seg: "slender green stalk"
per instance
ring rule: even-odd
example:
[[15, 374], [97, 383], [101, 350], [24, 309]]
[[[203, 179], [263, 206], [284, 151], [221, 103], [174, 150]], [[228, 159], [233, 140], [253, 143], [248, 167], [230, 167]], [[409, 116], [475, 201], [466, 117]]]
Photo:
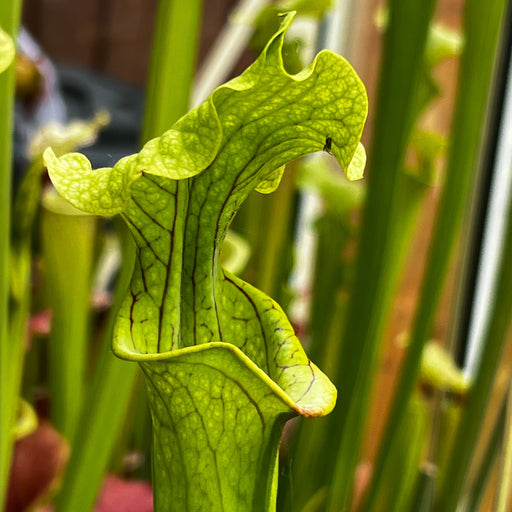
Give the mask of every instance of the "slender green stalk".
[[507, 407], [506, 406], [506, 400], [504, 400], [500, 414], [497, 420], [487, 445], [483, 459], [470, 488], [468, 494], [466, 511], [471, 512], [478, 512], [481, 510], [480, 505], [484, 497], [485, 492], [499, 452], [502, 444], [505, 427]]
[[378, 486], [387, 460], [396, 440], [408, 401], [415, 384], [424, 344], [428, 338], [447, 270], [449, 260], [461, 222], [469, 191], [474, 175], [473, 170], [477, 160], [483, 123], [485, 116], [489, 86], [492, 73], [498, 30], [505, 2], [498, 0], [483, 4], [477, 0], [468, 0], [466, 7], [466, 44], [461, 63], [460, 84], [452, 131], [453, 135], [446, 178], [423, 282], [419, 307], [416, 314], [407, 354], [391, 409], [376, 465], [368, 503], [376, 498], [375, 490]]
[[[0, 430], [0, 509], [5, 501], [12, 446], [12, 429], [16, 411], [18, 397], [19, 379], [18, 375], [21, 371], [21, 358], [23, 347], [15, 346], [10, 343], [9, 320], [10, 266], [11, 187], [12, 145], [14, 102], [15, 67], [13, 63], [9, 68], [0, 75], [0, 407], [2, 411], [2, 418]], [[21, 5], [21, 0], [13, 0], [0, 3], [0, 27], [15, 40], [18, 28]]]
[[[77, 212], [55, 194], [48, 194], [45, 198], [41, 221], [44, 260], [45, 264], [45, 284], [49, 302], [53, 310], [52, 327], [49, 343], [49, 383], [52, 400], [51, 405], [51, 414], [54, 425], [69, 441], [73, 441], [85, 394], [85, 381], [88, 358], [87, 344], [89, 336], [89, 322], [92, 276], [97, 218]], [[50, 198], [60, 199], [69, 211], [59, 211], [59, 205], [51, 204]]]
[[512, 256], [512, 223], [509, 218], [501, 268], [497, 279], [498, 287], [496, 293], [496, 299], [489, 318], [489, 326], [484, 342], [485, 347], [481, 363], [474, 382], [470, 390], [453, 446], [446, 473], [440, 493], [436, 511], [449, 512], [455, 510], [459, 498], [462, 492], [463, 486], [479, 433], [488, 401], [505, 342], [512, 312], [512, 295], [510, 291], [512, 280], [512, 267], [510, 263]]
[[436, 471], [436, 467], [432, 464], [424, 463], [420, 469], [417, 483], [410, 509], [415, 512], [430, 512], [432, 509]]
[[10, 389], [19, 393], [25, 361], [25, 351], [31, 300], [31, 289], [32, 247], [33, 229], [39, 205], [41, 189], [41, 176], [44, 166], [40, 157], [34, 160], [26, 171], [22, 181], [17, 190], [13, 206], [13, 216], [11, 226], [11, 256], [10, 273], [11, 293], [9, 339], [11, 347], [11, 353], [9, 361], [11, 374]]
[[[426, 403], [419, 393], [415, 393], [409, 404], [406, 418], [400, 438], [400, 443], [393, 455], [386, 469], [385, 484], [380, 495], [376, 509], [381, 512], [392, 510], [395, 512], [420, 511], [419, 504], [425, 502], [430, 492], [430, 485], [433, 479], [432, 471], [428, 471], [430, 466], [426, 465], [418, 471], [424, 452], [425, 439], [429, 429], [429, 411]], [[418, 506], [412, 507], [410, 502], [415, 502]]]
[[289, 168], [294, 164], [289, 164], [287, 170], [283, 177], [279, 188], [272, 195], [263, 195], [255, 192], [249, 197], [246, 210], [247, 216], [245, 225], [242, 225], [242, 233], [254, 250], [247, 269], [244, 273], [244, 277], [249, 282], [279, 301], [283, 298], [283, 288], [287, 280], [291, 264], [291, 256], [289, 248], [291, 243], [290, 227], [294, 218], [293, 205], [295, 190], [295, 182], [293, 173]]
[[[327, 496], [327, 487], [322, 479], [323, 464], [327, 462], [326, 447], [330, 446], [329, 418], [306, 420], [301, 419], [295, 441], [292, 446], [291, 469], [291, 489], [284, 487], [286, 494], [283, 499], [287, 505], [282, 510], [323, 510]], [[343, 327], [346, 308], [346, 297], [336, 299], [332, 313], [332, 320], [328, 325], [329, 330], [322, 341], [322, 350], [316, 350], [316, 357], [328, 375], [333, 375], [333, 367], [338, 359], [341, 348], [339, 342]], [[321, 459], [318, 454], [324, 455]]]
[[394, 251], [391, 241], [394, 223], [400, 213], [396, 211], [395, 200], [399, 173], [414, 116], [415, 96], [421, 73], [429, 24], [436, 1], [412, 2], [396, 0], [390, 3], [390, 24], [386, 34], [374, 138], [374, 143], [369, 172], [368, 194], [365, 209], [356, 277], [348, 310], [344, 348], [342, 356], [343, 367], [339, 369], [337, 384], [340, 394], [335, 415], [340, 442], [336, 464], [332, 477], [327, 510], [336, 511], [347, 507], [352, 481], [359, 451], [373, 377], [383, 331], [397, 277], [396, 269], [392, 271]]
[[287, 257], [291, 260], [290, 247], [292, 242], [291, 237], [291, 228], [294, 217], [293, 202], [295, 195], [295, 180], [293, 170], [293, 163], [291, 163], [281, 181], [280, 186], [275, 192], [270, 209], [270, 221], [266, 225], [272, 225], [272, 229], [267, 231], [266, 249], [262, 255], [263, 263], [257, 287], [268, 293], [282, 304], [283, 287], [287, 281], [291, 265], [291, 261], [286, 261]]
[[447, 468], [449, 461], [451, 451], [460, 421], [462, 410], [462, 405], [447, 402], [439, 409], [438, 425], [435, 427], [436, 431], [436, 437], [431, 439], [429, 446], [429, 452], [433, 454], [438, 468], [437, 491], [447, 476]]
[[507, 401], [507, 413], [505, 431], [505, 435], [503, 439], [503, 457], [499, 483], [499, 490], [496, 508], [496, 512], [506, 512], [508, 503], [510, 499], [510, 494], [512, 478], [512, 386], [509, 386], [509, 389]]
[[195, 67], [202, 7], [202, 0], [191, 0], [186, 2], [178, 0], [161, 0], [159, 4], [152, 54], [150, 74], [146, 97], [146, 110], [143, 133], [143, 142], [159, 135], [167, 129], [188, 110], [190, 93]]
[[134, 468], [133, 477], [150, 481], [152, 476], [151, 459], [152, 421], [150, 413], [148, 397], [144, 386], [143, 373], [138, 370], [134, 387], [134, 392], [128, 409], [126, 421], [132, 425], [131, 431], [122, 431], [119, 446], [113, 456], [113, 470], [121, 471], [123, 468], [123, 458], [127, 452], [135, 452], [141, 454], [142, 459], [140, 466]]
[[108, 325], [105, 332], [100, 357], [91, 386], [80, 415], [80, 420], [73, 444], [73, 448], [57, 501], [57, 511], [87, 512], [93, 509], [95, 499], [112, 452], [112, 448], [118, 435], [122, 420], [126, 415], [126, 411], [138, 368], [134, 365], [129, 365], [114, 356], [110, 348], [115, 319], [129, 284], [135, 258], [134, 244], [128, 231], [122, 222], [118, 222], [117, 226], [123, 246], [123, 258], [121, 270], [116, 287], [116, 292], [114, 304], [110, 312]]

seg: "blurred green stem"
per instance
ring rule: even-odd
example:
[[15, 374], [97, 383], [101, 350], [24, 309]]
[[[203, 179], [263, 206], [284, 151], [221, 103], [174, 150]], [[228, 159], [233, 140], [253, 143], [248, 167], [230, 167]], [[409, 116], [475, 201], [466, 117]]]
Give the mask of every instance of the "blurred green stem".
[[487, 445], [483, 459], [478, 471], [468, 492], [467, 507], [467, 512], [479, 512], [481, 509], [481, 505], [489, 480], [497, 459], [502, 443], [505, 430], [505, 426], [507, 410], [507, 401], [504, 399], [500, 414], [497, 420]]
[[[419, 511], [422, 505], [432, 498], [431, 492], [433, 488], [433, 470], [432, 465], [424, 464], [424, 467], [420, 467], [420, 463], [425, 455], [423, 450], [426, 438], [429, 433], [429, 420], [430, 412], [429, 407], [421, 393], [417, 392], [411, 397], [403, 427], [401, 432], [399, 445], [393, 453], [384, 477], [385, 483], [379, 496], [377, 510], [383, 512], [390, 510], [396, 512]], [[415, 502], [415, 506], [410, 505]]]
[[[441, 199], [420, 296], [420, 300], [413, 326], [407, 354], [393, 401], [376, 465], [368, 503], [377, 498], [374, 490], [378, 485], [389, 456], [394, 447], [407, 404], [415, 384], [424, 344], [428, 339], [447, 270], [449, 260], [458, 232], [472, 181], [480, 147], [480, 139], [484, 122], [490, 81], [492, 73], [498, 31], [505, 1], [495, 0], [484, 5], [477, 0], [468, 0], [466, 7], [466, 46], [462, 57], [458, 95], [452, 132], [453, 136], [450, 151], [445, 183]], [[447, 482], [453, 491], [453, 473], [461, 473], [461, 466], [453, 467]], [[454, 510], [454, 502], [447, 510]], [[456, 458], [456, 464], [460, 465], [460, 460]]]
[[347, 313], [347, 321], [344, 332], [343, 352], [336, 382], [339, 392], [338, 404], [332, 421], [338, 423], [337, 434], [340, 440], [336, 464], [331, 481], [327, 510], [333, 512], [347, 508], [360, 448], [376, 362], [380, 351], [381, 340], [398, 274], [394, 265], [394, 224], [401, 214], [397, 209], [396, 200], [399, 175], [414, 116], [415, 96], [423, 65], [423, 58], [429, 24], [436, 1], [412, 2], [405, 0], [393, 0], [390, 5], [390, 24], [386, 34], [375, 125], [373, 149], [370, 162], [368, 187], [355, 281]]
[[295, 181], [293, 169], [294, 163], [287, 164], [287, 170], [284, 174], [279, 187], [270, 195], [264, 195], [254, 191], [249, 198], [245, 209], [246, 223], [240, 223], [242, 235], [246, 237], [253, 251], [247, 269], [244, 273], [244, 278], [282, 304], [287, 302], [283, 298], [285, 284], [289, 273], [291, 256], [289, 249], [292, 242], [290, 227], [294, 217], [293, 212], [293, 204], [295, 192]]
[[87, 362], [91, 290], [97, 218], [89, 215], [60, 212], [46, 204], [42, 214], [41, 224], [45, 267], [45, 284], [49, 303], [53, 309], [52, 327], [49, 343], [49, 381], [51, 396], [51, 414], [54, 425], [69, 441], [73, 440], [85, 394], [85, 382]]
[[72, 452], [57, 501], [57, 511], [88, 512], [93, 509], [95, 499], [98, 491], [123, 419], [126, 415], [126, 411], [138, 368], [134, 365], [128, 365], [114, 356], [110, 348], [114, 323], [119, 308], [123, 299], [132, 274], [135, 253], [133, 241], [128, 230], [123, 222], [117, 221], [116, 226], [121, 241], [123, 258], [121, 269], [116, 286], [115, 300], [110, 312], [108, 324], [103, 339], [99, 359], [89, 393], [86, 398], [80, 414], [80, 420], [74, 440]]
[[[16, 68], [14, 63], [0, 75], [0, 277], [0, 405], [2, 412], [2, 418], [0, 430], [0, 508], [2, 508], [6, 498], [6, 488], [8, 481], [13, 438], [13, 425], [16, 413], [21, 372], [21, 368], [24, 346], [19, 344], [17, 339], [11, 344], [9, 322], [10, 265], [11, 188], [12, 156], [15, 79]], [[0, 2], [0, 27], [15, 40], [17, 34], [21, 5], [21, 0], [12, 0]]]
[[484, 350], [480, 366], [472, 386], [469, 392], [449, 460], [446, 472], [447, 477], [443, 480], [436, 511], [443, 512], [451, 512], [455, 510], [460, 497], [482, 423], [492, 387], [501, 358], [512, 313], [512, 296], [510, 292], [512, 280], [512, 267], [510, 263], [512, 256], [512, 221], [509, 217], [501, 267], [497, 280], [498, 285], [494, 304], [491, 310], [488, 329], [484, 341]]
[[496, 512], [507, 512], [507, 503], [509, 503], [512, 478], [512, 385], [509, 384], [508, 396], [506, 402], [506, 417], [505, 434], [503, 438], [503, 452], [500, 475], [499, 482], [499, 489], [496, 510]]
[[157, 14], [152, 53], [150, 74], [146, 94], [146, 107], [142, 143], [159, 135], [171, 127], [174, 122], [187, 112], [189, 105], [190, 91], [195, 69], [202, 9], [202, 0], [192, 0], [184, 2], [179, 0], [160, 0]]
[[433, 500], [435, 479], [436, 475], [436, 467], [432, 464], [428, 463], [424, 463], [420, 469], [412, 502], [410, 506], [410, 510], [416, 512], [431, 512]]

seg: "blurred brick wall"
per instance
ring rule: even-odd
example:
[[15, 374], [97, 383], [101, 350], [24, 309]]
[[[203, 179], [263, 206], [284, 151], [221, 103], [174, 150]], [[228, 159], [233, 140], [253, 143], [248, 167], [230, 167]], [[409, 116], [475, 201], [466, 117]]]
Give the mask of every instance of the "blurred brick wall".
[[[133, 85], [143, 85], [146, 79], [157, 0], [24, 0], [22, 22], [47, 53], [55, 62], [75, 65], [98, 71]], [[203, 57], [226, 21], [237, 0], [204, 0], [203, 5], [204, 10], [199, 53], [199, 60]]]

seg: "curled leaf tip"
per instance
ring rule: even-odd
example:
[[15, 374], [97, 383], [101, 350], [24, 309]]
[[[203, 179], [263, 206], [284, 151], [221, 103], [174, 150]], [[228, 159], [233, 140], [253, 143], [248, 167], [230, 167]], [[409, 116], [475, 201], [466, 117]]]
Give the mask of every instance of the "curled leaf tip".
[[55, 153], [49, 146], [43, 153], [43, 161], [48, 170], [51, 179], [60, 194], [75, 207], [88, 213], [108, 216], [118, 214], [126, 208], [130, 200], [130, 185], [142, 172], [132, 165], [134, 157], [126, 157], [118, 162], [114, 168], [101, 168], [93, 171], [90, 161], [83, 155], [79, 153], [68, 153], [59, 157]]

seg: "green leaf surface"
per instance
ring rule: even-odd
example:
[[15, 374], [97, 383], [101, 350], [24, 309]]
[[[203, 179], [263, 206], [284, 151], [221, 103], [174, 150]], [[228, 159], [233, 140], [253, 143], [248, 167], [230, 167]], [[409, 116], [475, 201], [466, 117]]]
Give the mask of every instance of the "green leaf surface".
[[[162, 450], [156, 450], [155, 470], [157, 478], [171, 483], [171, 487], [156, 494], [156, 511], [161, 499], [162, 507], [172, 502], [175, 510], [268, 510], [275, 499], [275, 468], [279, 443], [284, 422], [291, 417], [297, 406], [268, 376], [234, 346], [226, 343], [213, 343], [189, 348], [173, 353], [174, 362], [167, 358], [161, 363], [143, 363], [142, 367], [148, 376], [148, 387], [155, 428], [160, 434], [158, 442]], [[330, 389], [315, 388], [319, 393], [316, 409], [301, 410], [307, 414], [321, 414], [334, 403], [335, 391], [331, 384]], [[297, 375], [296, 382], [304, 397], [311, 383]]]
[[114, 351], [123, 358], [140, 362], [147, 375], [151, 408], [156, 431], [155, 454], [156, 510], [252, 510], [270, 510], [275, 500], [274, 468], [283, 421], [296, 414], [315, 416], [329, 413], [334, 405], [337, 390], [308, 358], [281, 308], [269, 297], [223, 269], [219, 263], [220, 249], [231, 220], [249, 193], [256, 188], [266, 192], [277, 186], [285, 163], [302, 155], [322, 150], [328, 137], [332, 138], [331, 151], [350, 177], [360, 177], [364, 163], [359, 142], [367, 111], [366, 93], [356, 73], [344, 59], [330, 52], [321, 52], [310, 66], [292, 77], [283, 70], [281, 51], [284, 34], [293, 16], [289, 15], [257, 61], [240, 76], [215, 90], [209, 99], [178, 121], [167, 133], [148, 142], [139, 154], [124, 158], [111, 169], [92, 170], [87, 158], [73, 154], [57, 158], [49, 148], [44, 155], [52, 179], [62, 195], [74, 205], [92, 213], [107, 214], [121, 213], [131, 230], [138, 249], [133, 278], [118, 317], [114, 335]]

